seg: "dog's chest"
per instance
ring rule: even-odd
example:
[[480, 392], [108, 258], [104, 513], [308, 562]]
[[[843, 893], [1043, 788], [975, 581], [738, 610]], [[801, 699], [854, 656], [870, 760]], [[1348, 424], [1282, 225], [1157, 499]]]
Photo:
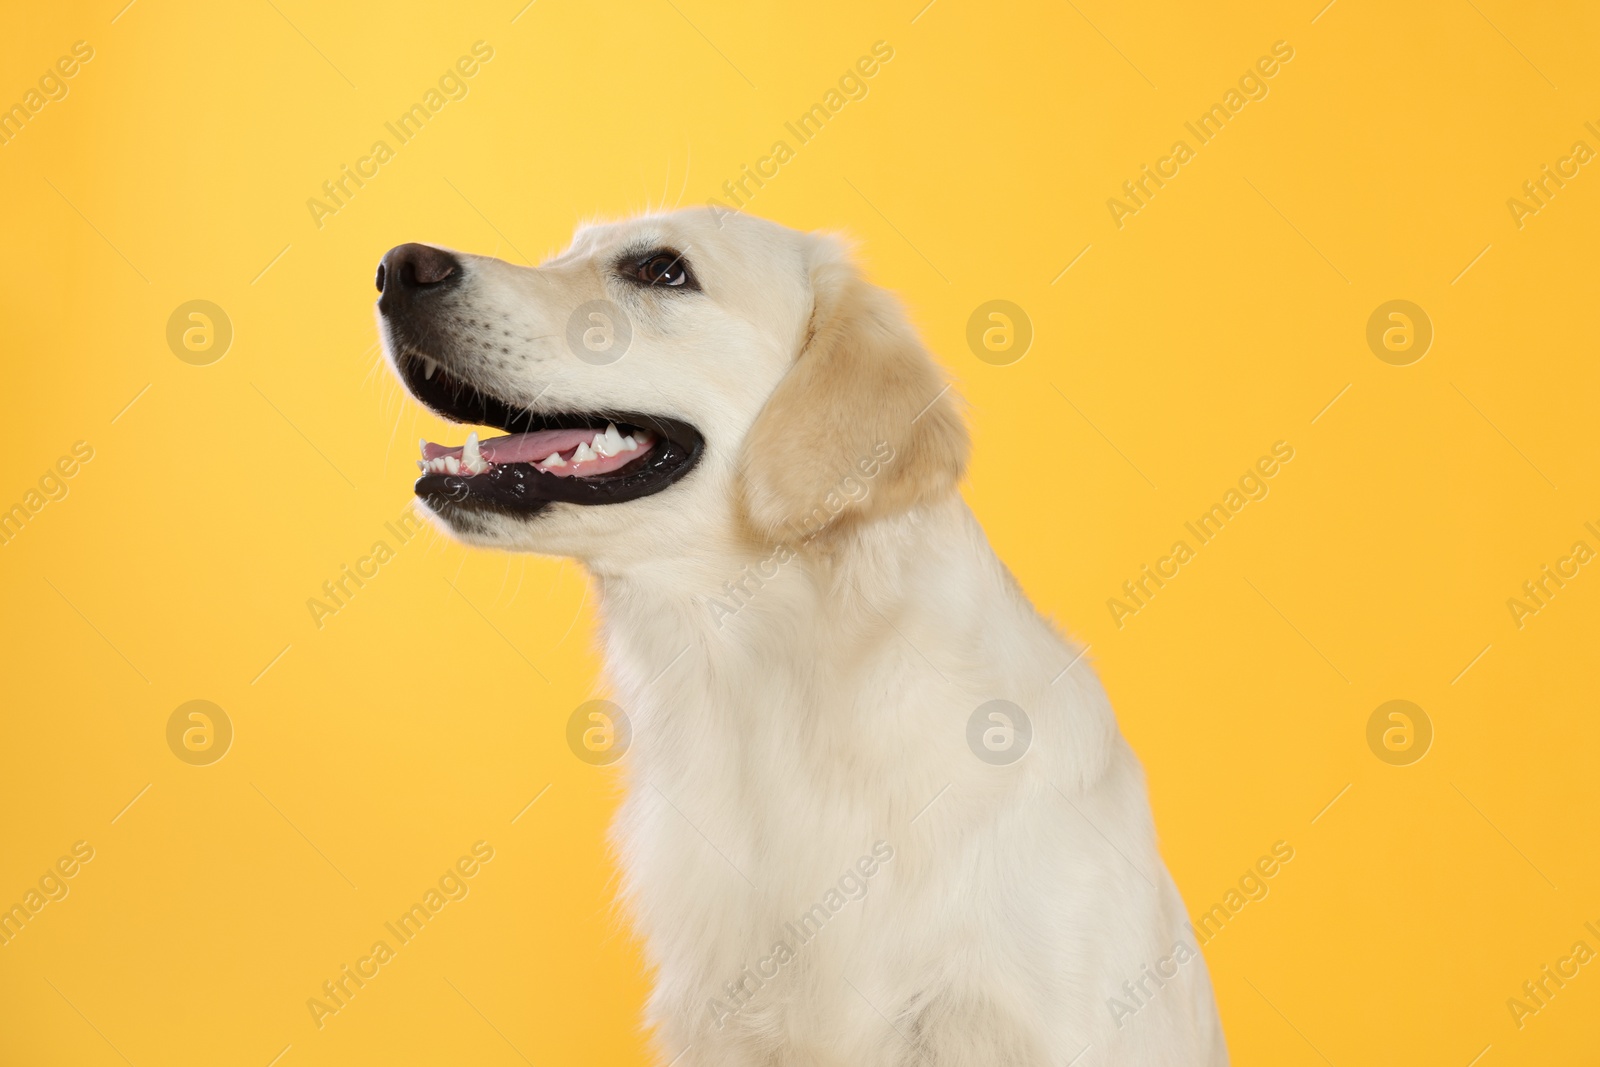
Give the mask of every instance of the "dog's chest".
[[658, 683], [635, 694], [639, 734], [628, 767], [629, 793], [621, 830], [631, 840], [634, 863], [672, 867], [683, 854], [705, 857], [722, 872], [788, 905], [825, 890], [844, 868], [872, 850], [874, 843], [900, 837], [909, 820], [959, 774], [963, 764], [951, 743], [959, 744], [961, 695], [895, 650], [887, 654], [835, 660], [828, 667], [771, 656], [709, 658], [679, 665]]

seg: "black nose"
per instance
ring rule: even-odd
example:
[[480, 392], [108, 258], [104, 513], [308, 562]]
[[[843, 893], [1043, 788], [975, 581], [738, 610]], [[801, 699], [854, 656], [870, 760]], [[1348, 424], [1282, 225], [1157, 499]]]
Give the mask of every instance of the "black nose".
[[453, 255], [441, 249], [418, 243], [409, 243], [394, 247], [384, 255], [378, 267], [375, 280], [378, 291], [391, 299], [409, 294], [413, 291], [441, 287], [452, 283], [461, 277], [461, 264]]

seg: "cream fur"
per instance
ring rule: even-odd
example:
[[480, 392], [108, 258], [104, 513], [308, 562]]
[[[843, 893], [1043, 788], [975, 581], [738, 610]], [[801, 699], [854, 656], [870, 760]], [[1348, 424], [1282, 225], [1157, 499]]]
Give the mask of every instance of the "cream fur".
[[[613, 830], [626, 902], [655, 973], [648, 1011], [661, 1063], [689, 1067], [1221, 1066], [1228, 1061], [1203, 960], [1158, 850], [1141, 772], [1088, 662], [1039, 615], [994, 552], [958, 492], [968, 439], [944, 379], [889, 296], [860, 279], [838, 242], [742, 216], [695, 210], [584, 229], [568, 251], [535, 270], [468, 255], [459, 299], [475, 311], [430, 353], [452, 373], [512, 401], [550, 412], [614, 408], [665, 413], [694, 423], [707, 437], [704, 459], [683, 481], [652, 497], [609, 507], [554, 506], [529, 519], [498, 517], [454, 529], [465, 541], [581, 559], [600, 589], [608, 681], [634, 726], [633, 746], [621, 765], [627, 791]], [[594, 367], [571, 356], [560, 339], [571, 308], [600, 296], [617, 302], [633, 320], [633, 345], [618, 364]], [[644, 243], [683, 249], [704, 293], [633, 293], [606, 273], [614, 250]], [[1022, 707], [1033, 724], [1032, 746], [1017, 763], [995, 767], [968, 749], [968, 721], [979, 706], [1000, 698]], [[524, 338], [510, 359], [481, 360], [473, 317]], [[1196, 954], [1160, 980], [1148, 973], [1180, 943]], [[821, 930], [804, 944], [788, 925], [809, 912]], [[1112, 1005], [1134, 1006], [1123, 983], [1146, 990], [1132, 1015]]]

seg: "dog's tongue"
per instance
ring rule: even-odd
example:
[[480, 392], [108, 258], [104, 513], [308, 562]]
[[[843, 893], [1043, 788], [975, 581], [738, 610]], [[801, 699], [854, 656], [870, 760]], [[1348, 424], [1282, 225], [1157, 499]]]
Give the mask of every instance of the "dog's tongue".
[[[538, 431], [486, 439], [480, 442], [480, 451], [483, 458], [491, 464], [538, 463], [556, 452], [564, 452], [592, 439], [596, 430], [575, 428]], [[462, 457], [463, 446], [447, 447], [431, 442], [423, 442], [423, 460], [430, 460], [443, 456]]]

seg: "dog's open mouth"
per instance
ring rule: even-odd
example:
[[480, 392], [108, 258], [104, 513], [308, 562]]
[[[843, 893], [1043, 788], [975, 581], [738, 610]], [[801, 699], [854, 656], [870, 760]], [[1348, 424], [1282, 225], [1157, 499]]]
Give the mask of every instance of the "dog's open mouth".
[[704, 437], [691, 425], [668, 416], [610, 411], [553, 414], [533, 411], [501, 400], [440, 369], [438, 363], [411, 351], [396, 360], [407, 390], [434, 412], [454, 422], [498, 428], [506, 435], [480, 439], [477, 432], [470, 433], [464, 445], [451, 447], [422, 440], [416, 494], [438, 512], [451, 507], [475, 507], [521, 514], [534, 513], [553, 501], [589, 505], [623, 503], [662, 491], [687, 473], [699, 459]]

